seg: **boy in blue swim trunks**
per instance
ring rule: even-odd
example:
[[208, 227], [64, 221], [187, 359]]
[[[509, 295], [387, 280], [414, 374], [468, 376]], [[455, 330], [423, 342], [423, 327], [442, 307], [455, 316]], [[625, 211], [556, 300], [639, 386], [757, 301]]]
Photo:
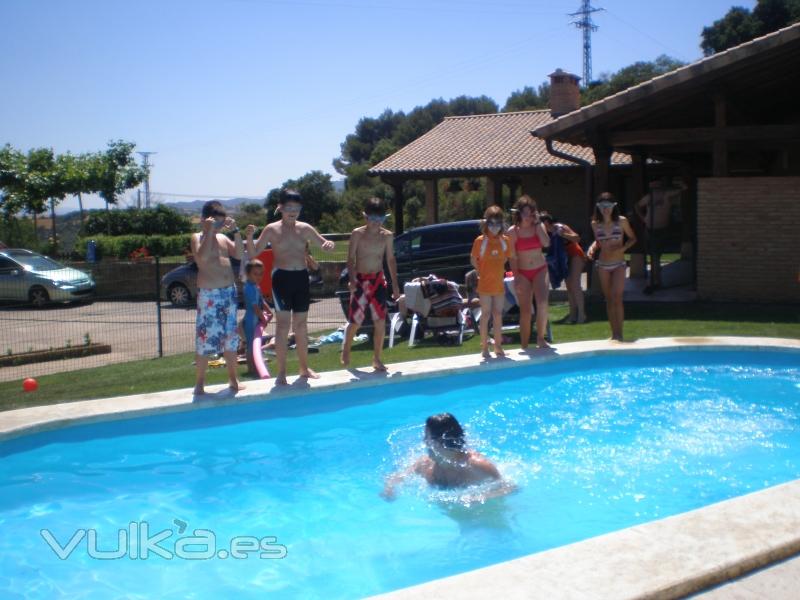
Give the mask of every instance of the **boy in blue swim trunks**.
[[[237, 349], [239, 341], [237, 330], [237, 312], [238, 298], [230, 257], [241, 259], [243, 248], [242, 238], [234, 220], [226, 214], [223, 206], [218, 201], [208, 201], [202, 207], [202, 232], [193, 234], [191, 240], [191, 250], [198, 268], [197, 283], [196, 352], [196, 383], [193, 394], [200, 395], [205, 393], [204, 387], [209, 355], [222, 353], [225, 359], [229, 380], [229, 387], [234, 393], [245, 388], [237, 380]], [[233, 241], [226, 236], [225, 232], [233, 234]]]
[[275, 385], [286, 385], [286, 362], [290, 328], [295, 334], [300, 378], [319, 378], [318, 374], [308, 367], [308, 347], [307, 318], [310, 301], [309, 277], [306, 262], [306, 243], [313, 243], [327, 251], [332, 251], [335, 246], [333, 241], [326, 240], [309, 224], [298, 220], [302, 205], [302, 196], [296, 190], [284, 189], [280, 194], [277, 210], [281, 213], [281, 220], [266, 226], [255, 243], [253, 242], [254, 226], [249, 224], [246, 230], [247, 249], [250, 256], [257, 256], [270, 242], [274, 256], [274, 266], [272, 274], [273, 301], [276, 312], [276, 356], [278, 368]]

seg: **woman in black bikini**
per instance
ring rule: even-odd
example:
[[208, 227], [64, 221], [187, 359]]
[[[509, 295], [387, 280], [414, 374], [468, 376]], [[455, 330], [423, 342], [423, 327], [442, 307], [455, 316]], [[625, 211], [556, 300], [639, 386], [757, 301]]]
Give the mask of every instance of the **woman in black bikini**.
[[636, 237], [627, 219], [620, 215], [619, 208], [612, 194], [605, 192], [598, 197], [592, 220], [592, 227], [595, 237], [595, 241], [586, 253], [589, 260], [595, 260], [599, 251], [599, 260], [597, 260], [597, 272], [606, 301], [608, 317], [611, 328], [613, 340], [623, 341], [623, 330], [624, 318], [623, 295], [626, 271], [625, 252], [636, 243]]

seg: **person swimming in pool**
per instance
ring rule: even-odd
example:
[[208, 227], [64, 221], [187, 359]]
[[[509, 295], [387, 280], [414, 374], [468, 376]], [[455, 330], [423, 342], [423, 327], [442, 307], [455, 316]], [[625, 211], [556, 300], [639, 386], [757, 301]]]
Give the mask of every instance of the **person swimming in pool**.
[[463, 429], [455, 417], [449, 413], [441, 413], [427, 418], [425, 426], [425, 443], [427, 447], [427, 455], [416, 460], [412, 466], [389, 477], [381, 494], [387, 500], [394, 500], [396, 496], [395, 487], [414, 474], [421, 476], [431, 485], [440, 488], [458, 488], [488, 482], [498, 482], [498, 486], [483, 496], [482, 499], [508, 494], [515, 489], [514, 485], [504, 481], [496, 466], [483, 455], [467, 447]]

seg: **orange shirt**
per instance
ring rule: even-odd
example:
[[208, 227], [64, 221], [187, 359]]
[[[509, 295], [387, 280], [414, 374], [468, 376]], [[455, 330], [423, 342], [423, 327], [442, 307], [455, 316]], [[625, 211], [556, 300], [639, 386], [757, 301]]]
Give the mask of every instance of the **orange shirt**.
[[[499, 236], [481, 235], [474, 241], [471, 254], [477, 261], [479, 280], [477, 289], [479, 294], [496, 295], [505, 294], [504, 285], [505, 265], [506, 261], [514, 256], [511, 243], [508, 236], [502, 234]], [[487, 241], [484, 249], [484, 240]]]

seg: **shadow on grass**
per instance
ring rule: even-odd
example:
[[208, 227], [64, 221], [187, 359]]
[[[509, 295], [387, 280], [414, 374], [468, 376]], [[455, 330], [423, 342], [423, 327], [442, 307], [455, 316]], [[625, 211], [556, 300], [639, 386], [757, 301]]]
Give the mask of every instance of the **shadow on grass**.
[[[696, 302], [688, 303], [672, 303], [655, 302], [651, 303], [625, 303], [625, 321], [644, 320], [688, 320], [766, 323], [800, 323], [800, 307], [791, 305], [782, 305]], [[593, 301], [586, 306], [589, 318], [594, 321], [606, 321], [605, 303], [601, 301]]]

